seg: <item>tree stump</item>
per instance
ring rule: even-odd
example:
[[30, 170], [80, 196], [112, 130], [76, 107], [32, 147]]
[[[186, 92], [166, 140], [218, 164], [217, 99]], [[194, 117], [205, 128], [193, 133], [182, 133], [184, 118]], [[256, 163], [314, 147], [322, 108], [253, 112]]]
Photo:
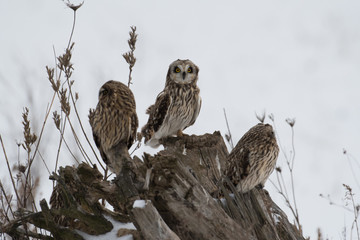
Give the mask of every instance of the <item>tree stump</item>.
[[[285, 214], [271, 199], [266, 190], [260, 189], [254, 189], [245, 194], [232, 192], [225, 188], [223, 173], [228, 153], [225, 143], [219, 132], [198, 136], [170, 137], [162, 140], [165, 149], [152, 157], [145, 153], [142, 161], [135, 157], [134, 164], [128, 164], [124, 171], [113, 181], [104, 180], [97, 168], [83, 163], [76, 167], [68, 166], [59, 170], [59, 174], [54, 174], [51, 178], [57, 181], [57, 191], [63, 202], [56, 207], [48, 208], [45, 200], [41, 201], [41, 212], [32, 213], [28, 212], [13, 220], [4, 226], [0, 230], [13, 237], [34, 236], [40, 239], [57, 239], [65, 236], [69, 239], [83, 239], [75, 229], [94, 235], [98, 235], [111, 230], [114, 226], [104, 216], [111, 215], [113, 219], [123, 222], [133, 222], [137, 229], [136, 239], [186, 239], [272, 240], [276, 239], [295, 240], [304, 240], [303, 236], [288, 220]], [[24, 224], [32, 225], [50, 231], [52, 236], [43, 235], [29, 230], [25, 232], [20, 226]], [[99, 203], [101, 199], [105, 200], [113, 207], [114, 211], [107, 210]], [[66, 229], [57, 219], [62, 215], [69, 223]], [[132, 208], [135, 200], [144, 202], [144, 206]], [[212, 193], [223, 192], [223, 198], [219, 199]]]

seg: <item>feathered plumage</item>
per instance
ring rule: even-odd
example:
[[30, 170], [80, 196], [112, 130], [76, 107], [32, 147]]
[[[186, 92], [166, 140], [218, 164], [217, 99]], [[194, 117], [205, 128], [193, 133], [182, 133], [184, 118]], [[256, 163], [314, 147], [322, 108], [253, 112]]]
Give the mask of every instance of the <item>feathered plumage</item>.
[[280, 148], [278, 147], [272, 125], [259, 123], [248, 131], [239, 141], [235, 147], [228, 156], [226, 169], [225, 170], [225, 175], [232, 181], [238, 192], [246, 192], [258, 185], [264, 186], [264, 184], [274, 169]]
[[182, 135], [182, 131], [186, 128], [194, 124], [200, 112], [201, 104], [200, 90], [197, 86], [199, 68], [189, 60], [175, 60], [169, 67], [166, 80], [165, 88], [157, 97], [154, 105], [151, 105], [146, 112], [149, 116], [148, 122], [142, 129], [142, 134], [145, 138], [145, 143], [152, 147], [159, 147], [159, 139], [173, 135]]
[[104, 161], [112, 171], [118, 174], [121, 170], [124, 157], [130, 159], [128, 151], [136, 138], [136, 132], [138, 125], [138, 120], [136, 112], [136, 104], [133, 94], [129, 88], [121, 82], [113, 81], [107, 81], [101, 88], [99, 92], [99, 101], [95, 110], [96, 111], [90, 111], [89, 117], [89, 121], [92, 128], [94, 140]]

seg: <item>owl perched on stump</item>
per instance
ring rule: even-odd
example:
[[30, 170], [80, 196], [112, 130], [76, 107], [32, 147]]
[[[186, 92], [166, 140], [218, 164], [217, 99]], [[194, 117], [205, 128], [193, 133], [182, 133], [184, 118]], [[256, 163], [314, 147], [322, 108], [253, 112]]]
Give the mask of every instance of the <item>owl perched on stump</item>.
[[95, 111], [90, 111], [89, 120], [92, 130], [95, 143], [99, 150], [103, 160], [112, 172], [118, 174], [121, 170], [123, 162], [130, 157], [128, 150], [132, 145], [136, 137], [136, 133], [138, 125], [138, 118], [136, 112], [136, 106], [134, 96], [131, 90], [125, 85], [123, 83], [111, 80], [107, 82], [100, 88], [99, 95], [99, 100]]
[[145, 144], [155, 148], [160, 145], [159, 140], [165, 137], [175, 135], [182, 136], [182, 131], [186, 128], [194, 124], [200, 111], [201, 105], [200, 89], [197, 86], [199, 68], [190, 60], [181, 60], [179, 59], [170, 64], [168, 71], [164, 90], [157, 96], [155, 103], [148, 108], [146, 112], [149, 116], [148, 123], [141, 129], [142, 136], [145, 136]]
[[276, 162], [278, 156], [279, 150], [273, 129], [271, 125], [259, 123], [244, 134], [235, 147], [228, 156], [226, 165], [225, 174], [235, 186], [238, 192], [246, 193], [258, 185], [262, 187], [275, 168]]

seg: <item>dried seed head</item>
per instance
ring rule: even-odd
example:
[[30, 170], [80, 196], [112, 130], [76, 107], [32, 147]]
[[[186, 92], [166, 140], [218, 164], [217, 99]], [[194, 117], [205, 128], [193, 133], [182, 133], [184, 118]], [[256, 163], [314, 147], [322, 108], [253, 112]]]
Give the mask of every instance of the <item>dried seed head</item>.
[[347, 184], [343, 184], [343, 185], [346, 189], [348, 191], [351, 193], [352, 192], [352, 188], [348, 185]]
[[70, 62], [72, 55], [72, 51], [74, 44], [73, 42], [70, 47], [66, 49], [65, 53], [57, 58], [59, 63], [57, 65], [60, 70], [64, 72], [67, 79], [68, 79], [71, 77], [73, 68], [73, 64]]
[[226, 141], [229, 142], [230, 142], [231, 138], [231, 136], [227, 134], [225, 134]]
[[60, 119], [60, 115], [56, 112], [58, 111], [54, 111], [53, 114], [53, 119], [57, 129], [60, 130], [60, 121], [61, 123]]
[[287, 118], [286, 121], [292, 128], [295, 124], [295, 120], [296, 122], [295, 118], [290, 119], [292, 118]]
[[67, 6], [75, 12], [75, 11], [81, 7], [84, 3], [83, 1], [82, 3], [77, 5], [73, 4], [71, 4], [68, 0], [68, 3], [66, 3]]
[[135, 26], [131, 26], [131, 31], [129, 32], [130, 38], [128, 41], [128, 44], [130, 48], [130, 51], [122, 55], [127, 63], [129, 64], [129, 75], [128, 86], [129, 88], [131, 83], [132, 85], [132, 76], [131, 78], [132, 69], [134, 66], [136, 62], [136, 59], [134, 55], [134, 52], [136, 48], [135, 44], [136, 44], [137, 39], [136, 28]]
[[27, 168], [27, 166], [21, 164], [17, 166], [19, 167], [18, 168], [19, 172], [24, 173], [25, 173], [25, 172]]
[[274, 114], [272, 113], [268, 115], [269, 119], [274, 122]]
[[24, 111], [22, 115], [23, 121], [22, 121], [24, 129], [23, 133], [25, 142], [22, 145], [27, 152], [31, 152], [31, 145], [37, 140], [37, 136], [33, 133], [31, 133], [30, 122], [29, 118], [28, 120], [29, 109], [25, 107]]
[[69, 116], [70, 112], [70, 106], [69, 101], [66, 95], [67, 91], [67, 89], [63, 89], [63, 87], [60, 91], [60, 98], [61, 108], [64, 113], [68, 116]]
[[262, 123], [264, 123], [265, 117], [266, 115], [264, 110], [263, 113], [260, 115], [259, 116], [256, 112], [255, 114], [257, 119]]

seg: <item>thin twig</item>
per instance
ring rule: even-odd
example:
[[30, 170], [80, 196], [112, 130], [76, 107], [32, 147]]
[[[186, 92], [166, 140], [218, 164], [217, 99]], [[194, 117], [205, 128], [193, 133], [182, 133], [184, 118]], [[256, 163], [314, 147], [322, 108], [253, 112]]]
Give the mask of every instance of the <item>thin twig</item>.
[[136, 32], [136, 26], [131, 26], [131, 30], [129, 33], [130, 37], [128, 41], [128, 44], [130, 48], [130, 51], [124, 54], [123, 55], [123, 56], [125, 60], [129, 65], [129, 69], [128, 84], [129, 89], [132, 82], [132, 71], [134, 66], [136, 62], [136, 57], [134, 56], [134, 52], [136, 48], [137, 35]]
[[343, 149], [343, 154], [345, 155], [348, 162], [350, 166], [351, 171], [356, 184], [359, 189], [360, 189], [360, 184], [357, 178], [357, 174], [356, 174], [353, 166], [351, 162], [351, 160], [352, 162], [353, 160], [359, 169], [357, 170], [360, 170], [360, 165], [357, 161], [352, 155], [347, 152], [347, 150]]
[[51, 174], [49, 169], [45, 161], [45, 160], [42, 155], [40, 151], [39, 150], [39, 155], [43, 162], [47, 170], [49, 175]]
[[296, 151], [295, 153], [294, 133], [294, 127], [293, 129], [294, 123], [294, 121], [293, 123], [289, 123], [290, 127], [291, 125], [292, 135], [292, 154], [291, 163], [291, 167], [289, 166], [291, 181], [292, 193], [294, 206], [296, 214], [295, 216], [297, 223], [300, 229], [300, 224], [298, 211], [296, 199], [295, 193], [293, 168], [294, 170], [295, 155]]
[[1, 181], [0, 182], [0, 187], [3, 195], [9, 208], [11, 213], [12, 213], [13, 219], [14, 217], [14, 213], [11, 206], [11, 202], [7, 199], [7, 196], [4, 188]]
[[7, 157], [7, 156], [3, 142], [1, 135], [0, 136], [0, 140], [2, 147], [6, 162], [7, 163], [8, 171], [10, 175], [11, 180], [17, 199], [18, 202], [21, 202], [20, 199], [17, 189], [15, 185], [14, 179], [12, 173], [10, 166], [9, 161]]
[[44, 130], [46, 123], [52, 107], [54, 102], [55, 96], [55, 94], [54, 94], [51, 101], [50, 106], [47, 113], [46, 113], [44, 122], [43, 123], [39, 136], [37, 142], [33, 155], [30, 160], [28, 167], [28, 169], [30, 169], [32, 164], [34, 160], [40, 144]]
[[229, 126], [227, 117], [225, 108], [223, 108], [224, 115], [227, 127], [228, 133], [230, 135], [226, 135], [226, 139], [230, 144], [230, 145], [233, 150], [234, 146], [232, 136]]
[[[292, 139], [291, 143], [292, 149], [290, 152], [290, 158], [287, 154], [284, 149], [282, 144], [281, 144], [279, 135], [276, 126], [273, 114], [270, 114], [269, 117], [273, 123], [274, 131], [279, 144], [279, 146], [283, 154], [286, 161], [287, 166], [290, 173], [291, 183], [291, 192], [294, 206], [291, 204], [283, 176], [281, 171], [277, 171], [276, 170], [277, 174], [278, 183], [280, 187], [279, 192], [284, 198], [288, 206], [292, 212], [295, 219], [296, 224], [299, 231], [302, 232], [297, 205], [295, 192], [294, 177], [293, 171], [294, 167], [295, 159], [295, 154], [294, 131], [295, 119], [293, 119], [287, 118], [286, 121], [289, 125], [291, 127], [292, 135], [291, 137]], [[279, 176], [280, 174], [280, 178], [279, 180]]]

